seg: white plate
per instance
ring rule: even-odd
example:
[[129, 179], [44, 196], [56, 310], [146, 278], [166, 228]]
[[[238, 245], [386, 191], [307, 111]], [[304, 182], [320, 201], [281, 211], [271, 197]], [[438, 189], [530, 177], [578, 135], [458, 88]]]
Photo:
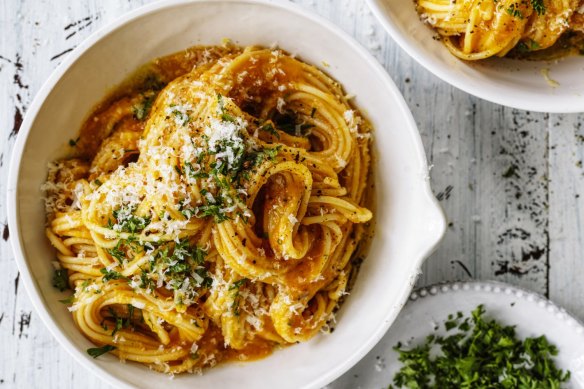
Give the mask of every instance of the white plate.
[[391, 349], [399, 342], [405, 343], [411, 340], [410, 344], [415, 345], [423, 343], [426, 336], [433, 332], [435, 325], [441, 326], [438, 334], [445, 334], [443, 323], [449, 314], [460, 311], [467, 316], [481, 303], [486, 307], [486, 317], [493, 318], [506, 325], [516, 325], [517, 335], [522, 338], [545, 335], [549, 341], [558, 347], [560, 353], [555, 359], [557, 366], [562, 369], [571, 371], [570, 388], [584, 388], [584, 326], [564, 310], [540, 295], [502, 283], [494, 282], [468, 282], [447, 284], [424, 288], [413, 293], [408, 302], [388, 332], [375, 348], [352, 369], [332, 384], [328, 389], [361, 388], [386, 388], [401, 365], [397, 358], [399, 354]]
[[[584, 56], [574, 56], [551, 62], [539, 61], [525, 61], [496, 58], [478, 62], [463, 61], [452, 55], [442, 43], [433, 38], [437, 33], [421, 22], [413, 0], [367, 0], [372, 11], [392, 37], [407, 53], [423, 66], [440, 78], [463, 91], [492, 102], [525, 110], [545, 112], [584, 112]], [[559, 83], [558, 87], [552, 87], [541, 72], [549, 71], [549, 77]]]
[[376, 130], [375, 153], [378, 157], [375, 181], [377, 204], [375, 211], [378, 224], [368, 259], [364, 262], [354, 289], [339, 313], [336, 331], [330, 336], [317, 336], [312, 341], [275, 352], [272, 356], [257, 362], [224, 365], [208, 370], [203, 376], [185, 375], [176, 376], [172, 383], [173, 388], [316, 388], [326, 384], [345, 372], [372, 348], [390, 326], [408, 297], [422, 262], [442, 237], [445, 229], [445, 219], [430, 189], [424, 150], [412, 116], [399, 92], [383, 68], [351, 38], [327, 21], [291, 4], [254, 0], [179, 1], [175, 0], [155, 3], [123, 16], [113, 24], [97, 32], [73, 51], [42, 88], [29, 108], [14, 147], [8, 184], [8, 218], [14, 252], [23, 282], [40, 317], [58, 340], [79, 362], [114, 385], [158, 388], [169, 384], [168, 377], [133, 363], [122, 364], [111, 354], [93, 360], [84, 351], [93, 345], [80, 334], [65, 306], [57, 301], [64, 296], [51, 286], [52, 271], [50, 261], [56, 256], [44, 236], [45, 216], [39, 188], [46, 178], [46, 164], [57, 157], [68, 139], [74, 139], [85, 116], [107, 91], [148, 60], [198, 44], [219, 44], [226, 36], [241, 45], [259, 44], [269, 46], [276, 42], [282, 48], [317, 66], [325, 62], [331, 65], [323, 69], [356, 96], [355, 102], [369, 118]]

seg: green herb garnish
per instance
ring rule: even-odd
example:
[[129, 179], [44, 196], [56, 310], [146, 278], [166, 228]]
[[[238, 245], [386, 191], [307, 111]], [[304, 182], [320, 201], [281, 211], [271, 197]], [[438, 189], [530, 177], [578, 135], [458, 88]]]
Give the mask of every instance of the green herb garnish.
[[545, 14], [546, 10], [546, 8], [543, 0], [531, 0], [531, 4], [534, 9], [537, 13], [540, 16]]
[[512, 4], [507, 8], [506, 12], [510, 15], [514, 17], [519, 19], [523, 19], [525, 17], [519, 9], [517, 4]]
[[121, 207], [118, 209], [113, 211], [113, 217], [115, 220], [115, 224], [111, 223], [111, 219], [107, 227], [117, 231], [133, 233], [143, 229], [150, 224], [150, 218], [146, 218], [137, 216], [133, 214], [135, 208], [129, 207]]
[[509, 389], [513, 388], [528, 389], [560, 389], [562, 384], [569, 380], [571, 374], [556, 367], [552, 357], [558, 354], [558, 349], [543, 336], [521, 340], [517, 338], [514, 326], [505, 326], [494, 320], [484, 319], [485, 308], [481, 305], [472, 312], [471, 317], [465, 317], [460, 313], [450, 315], [444, 326], [447, 332], [453, 331], [447, 336], [429, 335], [424, 344], [407, 350], [400, 342], [394, 348], [399, 354], [399, 359], [404, 365], [394, 377], [393, 385], [402, 388], [458, 388], [477, 389], [498, 388]]
[[232, 122], [232, 123], [236, 121], [234, 117], [225, 111], [225, 103], [222, 95], [218, 93], [217, 97], [219, 110], [221, 115], [221, 118], [223, 121]]
[[68, 273], [67, 269], [55, 269], [52, 281], [52, 285], [60, 291], [64, 291], [69, 288], [68, 277]]
[[262, 125], [259, 129], [262, 131], [268, 132], [270, 134], [274, 136], [278, 139], [280, 139], [280, 136], [273, 126], [269, 123]]
[[116, 348], [115, 346], [107, 345], [104, 346], [95, 348], [91, 348], [87, 349], [87, 352], [91, 357], [96, 358], [108, 352], [115, 350]]
[[103, 281], [106, 282], [112, 280], [127, 279], [121, 273], [111, 270], [106, 269], [108, 268], [104, 268], [100, 269], [100, 271], [103, 275]]
[[233, 300], [231, 306], [232, 311], [235, 316], [239, 316], [240, 312], [240, 301], [241, 297], [239, 292], [240, 288], [249, 280], [247, 278], [243, 278], [239, 280], [234, 282], [229, 288], [230, 291], [234, 291], [233, 298]]
[[239, 280], [234, 282], [229, 288], [229, 290], [233, 290], [238, 289], [245, 284], [248, 280], [247, 278], [243, 278]]
[[141, 102], [133, 106], [133, 111], [134, 117], [138, 120], [142, 121], [146, 119], [148, 115], [157, 96], [157, 93], [152, 93], [148, 95], [143, 95], [143, 98]]
[[[164, 274], [164, 280], [169, 289], [173, 289], [175, 296], [175, 303], [179, 305], [184, 303], [185, 299], [190, 300], [199, 295], [200, 289], [204, 288], [208, 288], [212, 285], [213, 280], [209, 274], [205, 264], [206, 251], [199, 247], [190, 244], [188, 239], [181, 240], [172, 247], [167, 246], [162, 249], [158, 249], [150, 262], [150, 273], [155, 273]], [[148, 278], [146, 273], [141, 278], [142, 283], [149, 286], [154, 284]], [[183, 287], [186, 278], [190, 278], [189, 287], [185, 290]]]

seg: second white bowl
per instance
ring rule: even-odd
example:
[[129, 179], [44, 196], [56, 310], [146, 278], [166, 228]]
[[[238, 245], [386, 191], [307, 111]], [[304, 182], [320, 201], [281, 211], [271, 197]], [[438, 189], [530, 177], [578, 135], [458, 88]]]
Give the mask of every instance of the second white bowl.
[[[448, 83], [468, 93], [492, 102], [507, 106], [531, 111], [564, 113], [584, 111], [584, 56], [573, 56], [550, 62], [517, 60], [501, 58], [493, 58], [488, 60], [471, 62], [461, 60], [451, 54], [443, 43], [433, 38], [437, 33], [421, 22], [413, 0], [367, 0], [374, 14], [397, 43], [411, 56], [424, 67]], [[551, 80], [555, 81], [558, 85], [554, 87]]]

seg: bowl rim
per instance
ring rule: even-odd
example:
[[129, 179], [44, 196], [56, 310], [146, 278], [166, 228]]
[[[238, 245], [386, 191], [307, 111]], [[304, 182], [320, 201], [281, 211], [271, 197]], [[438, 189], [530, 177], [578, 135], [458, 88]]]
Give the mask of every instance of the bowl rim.
[[[47, 97], [72, 65], [87, 51], [103, 38], [136, 19], [164, 9], [196, 3], [232, 3], [255, 4], [278, 8], [298, 15], [323, 26], [348, 44], [354, 52], [362, 57], [394, 96], [413, 140], [417, 159], [426, 170], [428, 165], [420, 134], [412, 114], [401, 93], [385, 69], [352, 37], [330, 21], [310, 10], [284, 0], [163, 0], [139, 7], [122, 15], [101, 27], [91, 34], [68, 55], [55, 69], [37, 92], [27, 111], [13, 147], [10, 163], [7, 190], [7, 213], [8, 225], [11, 232], [10, 242], [17, 266], [21, 274], [21, 278], [34, 309], [48, 330], [73, 359], [101, 379], [115, 387], [132, 388], [133, 386], [111, 373], [107, 369], [96, 364], [75, 345], [59, 328], [43, 301], [42, 294], [30, 270], [30, 266], [26, 258], [20, 227], [18, 204], [18, 186], [23, 154], [32, 126]], [[366, 353], [370, 351], [387, 331], [405, 304], [415, 282], [415, 278], [401, 292], [399, 298], [400, 308], [388, 313], [377, 329], [369, 338], [346, 362], [323, 374], [318, 379], [306, 384], [305, 388], [318, 388], [328, 384], [354, 366]], [[436, 248], [444, 236], [446, 229], [446, 220], [444, 212], [430, 187], [429, 178], [426, 174], [424, 178], [423, 193], [428, 208], [433, 214], [435, 235], [423, 246], [418, 258], [412, 258], [418, 271], [424, 261]]]
[[490, 102], [507, 107], [533, 112], [552, 113], [579, 113], [584, 111], [584, 104], [567, 104], [562, 100], [562, 104], [550, 104], [549, 99], [540, 99], [527, 102], [513, 94], [507, 93], [499, 88], [492, 91], [488, 88], [477, 88], [467, 85], [464, 81], [462, 77], [457, 77], [438, 61], [433, 61], [427, 58], [425, 51], [418, 47], [409, 43], [395, 25], [394, 21], [383, 9], [382, 2], [385, 0], [365, 0], [375, 17], [398, 45], [411, 57], [422, 66], [443, 81], [469, 94]]

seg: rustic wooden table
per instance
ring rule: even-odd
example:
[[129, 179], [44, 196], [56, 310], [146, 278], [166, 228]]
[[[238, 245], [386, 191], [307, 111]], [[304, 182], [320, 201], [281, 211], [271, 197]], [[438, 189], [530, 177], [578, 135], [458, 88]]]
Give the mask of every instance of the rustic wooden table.
[[[420, 129], [431, 168], [432, 186], [448, 217], [449, 229], [440, 247], [427, 261], [418, 285], [454, 280], [487, 279], [509, 282], [543, 294], [584, 320], [584, 285], [579, 279], [584, 273], [584, 207], [580, 195], [584, 196], [584, 129], [580, 128], [584, 117], [577, 115], [556, 115], [520, 111], [503, 107], [474, 98], [442, 82], [408, 57], [391, 39], [372, 16], [363, 0], [295, 0], [300, 4], [331, 20], [352, 35], [382, 63], [403, 93]], [[85, 0], [81, 1], [5, 0], [0, 4], [0, 91], [1, 154], [0, 160], [0, 222], [6, 221], [5, 187], [12, 147], [27, 107], [43, 82], [70, 51], [92, 32], [126, 12], [151, 1], [147, 0]], [[0, 226], [3, 239], [0, 245], [0, 387], [97, 388], [108, 387], [74, 361], [57, 343], [40, 321], [19, 281], [19, 275], [10, 246], [8, 228]]]

